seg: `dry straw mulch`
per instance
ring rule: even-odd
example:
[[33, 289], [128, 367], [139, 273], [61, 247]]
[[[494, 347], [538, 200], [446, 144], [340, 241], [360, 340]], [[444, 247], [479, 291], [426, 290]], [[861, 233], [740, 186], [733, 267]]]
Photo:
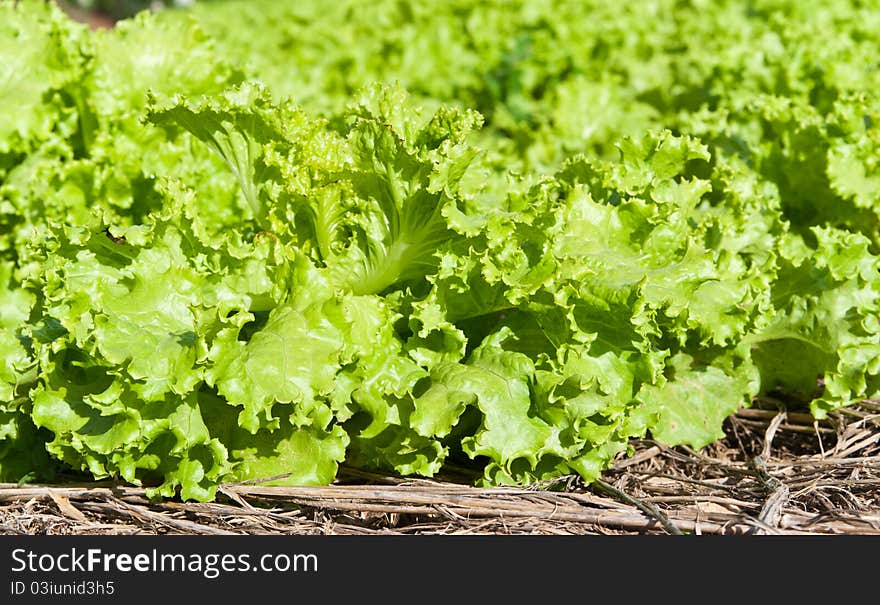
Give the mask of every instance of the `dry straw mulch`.
[[880, 402], [870, 401], [839, 411], [819, 423], [806, 414], [781, 411], [777, 401], [761, 400], [727, 419], [725, 439], [699, 452], [683, 447], [669, 448], [649, 440], [635, 443], [635, 456], [620, 459], [602, 480], [587, 487], [575, 476], [527, 489], [477, 488], [452, 480], [410, 480], [343, 469], [336, 484], [324, 487], [273, 487], [250, 484], [223, 485], [215, 503], [151, 502], [142, 489], [106, 483], [24, 486], [0, 484], [0, 533], [13, 534], [644, 534], [673, 533], [728, 534], [880, 534]]

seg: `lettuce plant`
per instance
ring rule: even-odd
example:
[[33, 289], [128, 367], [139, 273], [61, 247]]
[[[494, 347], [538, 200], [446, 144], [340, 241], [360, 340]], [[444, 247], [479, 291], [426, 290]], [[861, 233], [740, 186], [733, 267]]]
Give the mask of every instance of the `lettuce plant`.
[[574, 473], [592, 481], [639, 436], [700, 448], [722, 436], [723, 419], [761, 393], [774, 393], [821, 416], [863, 398], [880, 396], [880, 203], [877, 15], [858, 3], [787, 2], [649, 3], [560, 2], [551, 13], [539, 2], [384, 2], [210, 3], [121, 22], [113, 30], [89, 32], [46, 3], [0, 3], [0, 96], [17, 110], [0, 113], [0, 472], [3, 480], [45, 479], [69, 469], [146, 485], [157, 495], [209, 501], [221, 482], [260, 479], [276, 484], [325, 484], [334, 480], [340, 463], [411, 475], [433, 476], [450, 463], [472, 467], [484, 484], [527, 483]]

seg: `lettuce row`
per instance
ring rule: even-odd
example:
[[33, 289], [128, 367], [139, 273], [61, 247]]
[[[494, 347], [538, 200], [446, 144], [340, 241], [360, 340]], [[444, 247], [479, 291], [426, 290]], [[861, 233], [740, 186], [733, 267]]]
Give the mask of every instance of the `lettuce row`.
[[[279, 484], [329, 484], [342, 463], [430, 477], [449, 463], [474, 465], [486, 484], [535, 482], [574, 472], [593, 480], [638, 436], [701, 447], [722, 436], [722, 420], [757, 394], [780, 390], [821, 414], [880, 392], [877, 136], [877, 95], [844, 69], [822, 76], [806, 55], [785, 64], [782, 49], [807, 46], [825, 17], [805, 13], [803, 27], [781, 32], [788, 3], [760, 26], [725, 2], [699, 19], [646, 21], [623, 9], [583, 24], [609, 45], [567, 57], [550, 32], [581, 48], [562, 23], [583, 21], [582, 9], [561, 2], [559, 20], [537, 19], [533, 3], [517, 2], [506, 19], [495, 4], [458, 3], [432, 17], [408, 1], [348, 7], [354, 13], [390, 19], [410, 6], [404, 27], [363, 34], [364, 44], [391, 48], [383, 65], [345, 46], [303, 66], [340, 61], [323, 82], [305, 68], [282, 83], [279, 69], [266, 67], [261, 82], [222, 47], [235, 39], [208, 35], [229, 9], [257, 19], [241, 2], [197, 9], [194, 21], [169, 12], [122, 23], [112, 31], [89, 33], [48, 5], [0, 4], [2, 57], [24, 48], [0, 75], [0, 94], [16, 98], [22, 112], [0, 120], [0, 470], [3, 480], [47, 478], [59, 468], [146, 485], [157, 495], [209, 501], [223, 481], [259, 479]], [[464, 49], [425, 81], [413, 62], [437, 60], [430, 36], [406, 37], [428, 24], [460, 24], [447, 32]], [[713, 42], [719, 52], [694, 65], [690, 52], [668, 53], [673, 36]], [[873, 47], [865, 38], [823, 49], [855, 67]], [[293, 53], [317, 53], [306, 41], [338, 16], [334, 11], [299, 16], [315, 26]], [[765, 63], [756, 63], [746, 44], [750, 27], [764, 27]], [[505, 39], [473, 25], [481, 19], [497, 23]], [[836, 16], [858, 29], [856, 8]], [[403, 86], [379, 83], [404, 72]]]

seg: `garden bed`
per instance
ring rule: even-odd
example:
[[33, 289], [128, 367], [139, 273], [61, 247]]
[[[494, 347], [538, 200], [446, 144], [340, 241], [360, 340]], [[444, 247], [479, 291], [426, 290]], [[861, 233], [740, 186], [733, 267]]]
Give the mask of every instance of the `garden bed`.
[[[359, 64], [367, 80], [393, 81], [397, 76], [374, 58], [391, 52], [402, 67], [421, 54], [391, 34], [372, 51], [322, 64], [325, 31], [312, 30], [303, 73], [288, 72], [268, 55], [296, 51], [282, 30], [266, 56], [234, 60], [235, 39], [223, 12], [201, 14], [221, 51], [188, 22], [140, 19], [99, 35], [50, 17], [35, 39], [63, 54], [80, 76], [34, 77], [34, 120], [9, 128], [20, 149], [4, 156], [9, 203], [0, 226], [11, 225], [0, 272], [21, 324], [0, 325], [17, 365], [7, 367], [8, 435], [19, 434], [22, 484], [0, 484], [0, 534], [880, 534], [880, 403], [877, 399], [877, 278], [876, 102], [868, 71], [849, 82], [834, 60], [858, 73], [872, 51], [856, 6], [841, 10], [841, 47], [827, 53], [823, 17], [793, 29], [801, 10], [792, 2], [772, 20], [750, 10], [695, 14], [634, 34], [608, 14], [604, 44], [556, 57], [555, 35], [568, 35], [523, 11], [510, 39], [461, 42], [474, 55], [472, 79], [458, 80], [458, 70], [410, 83], [421, 97], [479, 107], [486, 122], [481, 141], [505, 159], [484, 167], [498, 178], [482, 214], [458, 183], [476, 151], [459, 145], [480, 120], [462, 109], [445, 108], [416, 137], [394, 111], [417, 104], [399, 89], [364, 89], [357, 107], [346, 109]], [[327, 242], [356, 246], [362, 225], [391, 225], [428, 199], [438, 220], [407, 234], [378, 232], [368, 251], [389, 251], [364, 279], [351, 279], [353, 263]], [[70, 475], [35, 485], [29, 455], [46, 448], [64, 468], [96, 468], [98, 476], [150, 477], [166, 493], [205, 501], [150, 498], [146, 488]], [[369, 218], [338, 230], [332, 204], [313, 210], [315, 243], [270, 212], [298, 200], [358, 200], [346, 212]], [[189, 298], [165, 318], [164, 299], [184, 300], [196, 276], [214, 288], [218, 265], [235, 272], [217, 293], [254, 283], [233, 309]], [[269, 264], [261, 240], [296, 250], [296, 283], [265, 291], [253, 268]], [[255, 69], [283, 95], [295, 87], [331, 121], [276, 105], [253, 83], [226, 88]], [[206, 64], [217, 72], [190, 87], [221, 87], [199, 105], [178, 97], [182, 74], [197, 74]], [[257, 365], [295, 354], [319, 362], [279, 379]], [[127, 349], [145, 334], [183, 360], [173, 382], [154, 348]], [[167, 40], [186, 39], [175, 58], [145, 49], [136, 68], [114, 62], [142, 48], [139, 36], [165, 51]], [[292, 469], [291, 482], [330, 482], [327, 486], [279, 487], [238, 480]], [[450, 12], [437, 32], [488, 31], [478, 10], [470, 20]], [[144, 282], [163, 289], [131, 318], [127, 285]], [[115, 285], [82, 302], [77, 278], [88, 271]], [[173, 283], [151, 271], [155, 259], [176, 259], [188, 279]], [[114, 28], [115, 16], [65, 5], [93, 29]], [[514, 188], [510, 160], [531, 168], [542, 186]], [[23, 167], [26, 159], [65, 186], [45, 192]], [[91, 224], [86, 210], [99, 196], [118, 216]], [[220, 235], [235, 230], [256, 261], [237, 266], [244, 253]], [[217, 222], [210, 238], [192, 225], [191, 209]], [[429, 235], [442, 237], [406, 263], [399, 256]], [[721, 420], [756, 393], [787, 393], [783, 401], [761, 396], [726, 419], [719, 442]], [[649, 438], [632, 441], [632, 451], [614, 456], [634, 434], [694, 445], [671, 447]], [[18, 275], [44, 261], [57, 280]], [[725, 55], [695, 50], [722, 33]], [[523, 487], [473, 487], [484, 470], [486, 482], [522, 481]], [[356, 310], [375, 320], [375, 331], [354, 330]], [[240, 2], [255, 29], [273, 20]], [[654, 86], [650, 59], [669, 69], [668, 80]], [[403, 377], [371, 394], [378, 372]], [[305, 171], [327, 189], [295, 189]], [[235, 136], [257, 140], [237, 162]], [[215, 317], [214, 324], [177, 325], [182, 316]], [[428, 284], [448, 307], [423, 305]], [[758, 54], [755, 60], [751, 28], [766, 28]], [[189, 256], [173, 246], [182, 237], [199, 249]], [[29, 221], [52, 236], [30, 242]], [[29, 59], [54, 75], [38, 47]], [[326, 148], [359, 162], [333, 164]], [[442, 60], [409, 73], [440, 73]], [[360, 471], [369, 464], [410, 476]], [[457, 297], [481, 289], [500, 298]], [[80, 221], [75, 238], [58, 226]], [[355, 28], [345, 31], [365, 45], [368, 36]], [[339, 341], [314, 353], [301, 346]], [[269, 158], [256, 170], [251, 151]], [[139, 164], [131, 149], [151, 150]], [[568, 272], [555, 284], [543, 273]], [[792, 67], [789, 56], [814, 57]]]
[[0, 486], [0, 532], [11, 534], [194, 534], [217, 535], [239, 534], [356, 535], [403, 534], [652, 534], [671, 533], [720, 534], [880, 534], [880, 402], [868, 401], [832, 414], [825, 421], [815, 422], [806, 414], [780, 412], [767, 400], [752, 408], [741, 410], [726, 421], [726, 438], [698, 453], [686, 447], [668, 448], [650, 440], [634, 442], [635, 455], [621, 459], [600, 483], [586, 486], [576, 476], [529, 488], [478, 488], [467, 485], [465, 475], [438, 480], [414, 480], [343, 469], [336, 484], [324, 487], [268, 487], [255, 484], [223, 485], [214, 503], [148, 500], [143, 489], [109, 483]]

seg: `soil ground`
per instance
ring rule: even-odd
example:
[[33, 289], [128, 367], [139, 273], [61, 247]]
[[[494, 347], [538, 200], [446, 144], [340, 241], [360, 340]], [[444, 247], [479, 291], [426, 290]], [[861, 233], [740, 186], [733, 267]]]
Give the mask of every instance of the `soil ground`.
[[870, 401], [838, 411], [817, 423], [808, 414], [780, 411], [779, 402], [760, 400], [751, 408], [741, 410], [726, 421], [726, 438], [698, 452], [686, 447], [669, 448], [649, 440], [634, 442], [635, 455], [621, 458], [602, 480], [587, 486], [575, 475], [529, 488], [475, 488], [464, 482], [471, 479], [462, 473], [431, 480], [401, 478], [342, 468], [336, 484], [324, 487], [272, 487], [249, 484], [224, 485], [213, 503], [151, 502], [142, 489], [107, 483], [77, 484], [63, 481], [53, 486], [0, 485], [0, 533], [13, 534], [647, 534], [670, 533], [723, 534], [880, 534], [880, 401]]

